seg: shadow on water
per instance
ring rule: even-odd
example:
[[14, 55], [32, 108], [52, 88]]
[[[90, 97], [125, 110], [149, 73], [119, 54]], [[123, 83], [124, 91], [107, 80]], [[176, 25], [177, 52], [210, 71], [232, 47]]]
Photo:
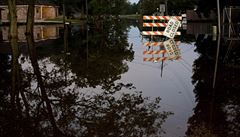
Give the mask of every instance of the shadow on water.
[[220, 137], [238, 137], [240, 134], [240, 118], [239, 120], [240, 112], [240, 106], [239, 93], [240, 89], [239, 82], [240, 82], [239, 75], [239, 41], [225, 41], [219, 38], [218, 40], [213, 42], [211, 37], [206, 37], [200, 34], [196, 42], [196, 52], [198, 52], [200, 56], [194, 63], [193, 69], [194, 73], [192, 77], [192, 81], [195, 86], [194, 92], [196, 95], [196, 100], [197, 104], [194, 110], [194, 116], [190, 117], [188, 122], [189, 126], [187, 133], [188, 135], [193, 137], [197, 136]]
[[[159, 111], [160, 105], [160, 98], [151, 99], [142, 95], [142, 92], [135, 91], [135, 87], [130, 83], [118, 83], [115, 81], [120, 80], [122, 74], [128, 72], [128, 65], [124, 62], [133, 60], [134, 53], [128, 43], [127, 38], [128, 25], [124, 22], [120, 22], [113, 20], [108, 20], [102, 27], [105, 29], [83, 30], [75, 26], [65, 26], [61, 38], [54, 41], [54, 45], [47, 45], [37, 46], [33, 39], [33, 34], [27, 37], [28, 54], [21, 54], [20, 59], [14, 57], [15, 53], [20, 54], [13, 50], [12, 54], [1, 54], [1, 78], [3, 78], [0, 83], [1, 87], [0, 92], [0, 136], [6, 136], [10, 137], [19, 136], [27, 137], [34, 136], [40, 137], [63, 136], [76, 136], [83, 137], [98, 136], [102, 137], [131, 136], [160, 136], [164, 133], [162, 125], [171, 112]], [[90, 92], [91, 88], [99, 88], [98, 92]], [[90, 88], [87, 92], [83, 88]]]

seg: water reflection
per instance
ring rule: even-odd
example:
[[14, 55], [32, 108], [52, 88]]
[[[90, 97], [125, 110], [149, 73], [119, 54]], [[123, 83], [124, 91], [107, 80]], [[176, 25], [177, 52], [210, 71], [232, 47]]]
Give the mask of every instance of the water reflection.
[[[143, 45], [147, 47], [147, 50], [143, 51], [143, 55], [145, 55], [144, 59], [143, 59], [144, 61], [157, 62], [161, 61], [163, 62], [169, 60], [178, 60], [181, 56], [180, 50], [177, 46], [174, 40], [173, 39], [169, 39], [169, 40], [162, 42], [147, 42]], [[177, 44], [179, 45], [180, 43], [178, 40]], [[151, 57], [148, 56], [150, 55]], [[168, 56], [165, 56], [166, 55]], [[146, 57], [147, 56], [149, 57]]]
[[[59, 38], [59, 28], [63, 25], [35, 25], [34, 28], [34, 34], [33, 32], [34, 40], [37, 42], [46, 40], [51, 39], [55, 39]], [[26, 26], [22, 25], [20, 26], [18, 26], [18, 42], [27, 42], [25, 34], [26, 28]], [[0, 38], [2, 41], [9, 42], [8, 35], [9, 31], [9, 27], [7, 26], [2, 26], [0, 29], [2, 30], [0, 31], [2, 34]]]
[[[162, 129], [162, 125], [171, 112], [159, 111], [160, 106], [159, 104], [160, 98], [152, 99], [143, 96], [141, 92], [135, 92], [135, 88], [132, 83], [115, 82], [120, 79], [122, 74], [128, 72], [128, 66], [126, 61], [132, 61], [134, 53], [127, 41], [127, 37], [128, 25], [121, 22], [111, 20], [104, 23], [103, 30], [99, 29], [90, 31], [87, 40], [80, 36], [83, 34], [76, 27], [74, 31], [72, 26], [64, 26], [64, 32], [63, 39], [57, 39], [54, 45], [49, 45], [46, 49], [35, 46], [34, 39], [34, 34], [26, 37], [28, 48], [28, 55], [22, 53], [20, 58], [11, 64], [10, 62], [15, 58], [13, 51], [11, 55], [1, 54], [1, 76], [4, 76], [4, 81], [1, 81], [1, 90], [0, 117], [1, 121], [0, 130], [0, 136], [22, 136], [26, 137], [31, 136], [45, 137], [50, 136], [80, 136], [84, 137], [93, 136], [141, 136], [161, 136], [164, 132]], [[85, 91], [85, 87], [99, 88], [98, 92]], [[11, 85], [7, 82], [10, 76], [13, 84], [17, 85]]]
[[[189, 126], [187, 133], [189, 135], [193, 135], [202, 134], [206, 136], [214, 136], [223, 137], [227, 136], [232, 137], [236, 137], [240, 135], [240, 123], [239, 118], [240, 114], [239, 103], [240, 103], [238, 90], [240, 90], [239, 83], [240, 82], [239, 75], [239, 68], [237, 67], [239, 62], [239, 42], [235, 41], [235, 45], [232, 45], [232, 50], [228, 50], [230, 45], [226, 45], [219, 39], [218, 43], [216, 41], [212, 42], [212, 38], [208, 37], [200, 36], [196, 43], [196, 51], [200, 53], [199, 59], [195, 60], [193, 71], [194, 69], [194, 74], [192, 77], [195, 87], [194, 91], [196, 96], [197, 105], [194, 110], [195, 114], [188, 120]], [[217, 44], [222, 43], [221, 44], [220, 48], [216, 53], [217, 45]], [[226, 55], [232, 58], [224, 61]], [[218, 60], [218, 66], [215, 65], [215, 60]], [[215, 78], [214, 89], [212, 84]], [[215, 58], [217, 53], [219, 55]]]
[[0, 42], [4, 41], [3, 40], [3, 33], [1, 28], [0, 30]]
[[[167, 136], [183, 135], [186, 130], [187, 136], [191, 136], [203, 134], [207, 136], [239, 136], [240, 131], [239, 110], [239, 86], [239, 60], [240, 56], [238, 43], [234, 41], [220, 42], [218, 61], [218, 66], [215, 65], [216, 57], [217, 41], [212, 41], [212, 37], [207, 35], [198, 35], [195, 46], [184, 42], [170, 40], [165, 43], [163, 38], [160, 42], [146, 42], [143, 47], [138, 35], [139, 27], [131, 28], [132, 36], [128, 35], [129, 27], [129, 22], [114, 20], [107, 20], [98, 24], [97, 30], [93, 24], [83, 27], [67, 25], [59, 30], [60, 38], [50, 41], [33, 41], [33, 37], [27, 38], [27, 52], [3, 52], [1, 49], [0, 60], [0, 136], [84, 136], [163, 136], [163, 124], [168, 120], [164, 130], [168, 132]], [[165, 58], [170, 56], [181, 57], [179, 61], [167, 61], [159, 63], [143, 62], [143, 58]], [[165, 67], [165, 77], [161, 77], [157, 74]], [[194, 36], [184, 36], [184, 40], [193, 41]], [[159, 105], [160, 98], [152, 99], [144, 96], [163, 97]], [[174, 115], [167, 119], [172, 113], [159, 110], [167, 110], [174, 111]], [[18, 43], [20, 48], [26, 41]], [[196, 107], [194, 103], [193, 93], [196, 98]], [[215, 88], [213, 88], [213, 80], [215, 76]], [[223, 43], [232, 43], [229, 47]], [[19, 53], [21, 57], [16, 60]], [[193, 52], [194, 48], [198, 55]], [[195, 60], [192, 67], [192, 60]], [[140, 26], [134, 22], [135, 26]], [[140, 90], [144, 92], [134, 92]]]

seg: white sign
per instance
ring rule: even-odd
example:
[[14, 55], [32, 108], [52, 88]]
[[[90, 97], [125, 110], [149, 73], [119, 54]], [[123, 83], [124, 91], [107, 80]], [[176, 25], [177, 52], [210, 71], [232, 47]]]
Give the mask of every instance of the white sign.
[[165, 12], [165, 4], [160, 4], [160, 12]]
[[163, 43], [166, 51], [167, 51], [168, 55], [172, 58], [176, 57], [180, 57], [181, 55], [180, 49], [178, 47], [173, 39], [170, 39], [168, 40]]
[[172, 18], [171, 18], [168, 23], [167, 26], [164, 31], [163, 35], [172, 39], [174, 38], [177, 31], [181, 23], [181, 22], [176, 19]]

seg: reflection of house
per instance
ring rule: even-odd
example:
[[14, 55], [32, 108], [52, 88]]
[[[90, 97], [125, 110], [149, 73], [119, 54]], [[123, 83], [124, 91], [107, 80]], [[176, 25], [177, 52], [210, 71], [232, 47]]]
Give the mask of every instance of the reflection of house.
[[[56, 18], [58, 15], [58, 6], [57, 6], [49, 1], [50, 0], [36, 0], [35, 11], [35, 21], [39, 20], [50, 19]], [[25, 0], [16, 0], [17, 2], [17, 18], [19, 22], [23, 22], [26, 21], [27, 17], [27, 12], [28, 8], [27, 1]], [[0, 20], [4, 21], [8, 20], [9, 11], [8, 10], [7, 1], [5, 0], [0, 0], [0, 8], [2, 9], [0, 17], [1, 17]]]
[[187, 26], [187, 34], [194, 34], [192, 35], [199, 34], [212, 34], [212, 29], [213, 23], [207, 23], [209, 22], [202, 23], [194, 22], [190, 22], [192, 23], [188, 23]]
[[4, 9], [0, 8], [0, 25], [2, 22], [1, 23], [2, 17], [1, 18], [2, 10]]
[[[59, 28], [62, 26], [56, 25], [35, 25], [34, 28], [34, 38], [36, 42], [41, 41], [47, 40], [50, 39], [57, 39], [59, 36]], [[25, 34], [26, 30], [26, 26], [18, 26], [18, 42], [26, 42], [26, 38]], [[8, 41], [8, 37], [9, 27], [7, 26], [2, 26], [4, 27], [0, 28], [2, 32], [2, 35], [0, 39], [2, 39], [2, 40], [7, 42]]]
[[2, 29], [0, 27], [0, 42], [4, 41], [3, 40]]

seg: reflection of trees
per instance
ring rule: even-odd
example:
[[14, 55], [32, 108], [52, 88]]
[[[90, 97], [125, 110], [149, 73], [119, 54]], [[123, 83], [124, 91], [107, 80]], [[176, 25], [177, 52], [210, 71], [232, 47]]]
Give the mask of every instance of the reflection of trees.
[[[83, 94], [78, 91], [74, 92], [75, 91], [63, 92], [59, 91], [59, 93], [54, 93], [55, 95], [47, 94], [53, 98], [51, 102], [58, 127], [66, 134], [74, 136], [86, 137], [91, 136], [98, 136], [102, 137], [109, 136], [146, 136], [153, 135], [160, 136], [163, 132], [161, 128], [162, 124], [170, 113], [166, 112], [158, 112], [160, 98], [153, 101], [151, 101], [147, 98], [142, 97], [141, 93], [135, 93], [133, 94], [125, 93], [113, 96], [113, 93], [105, 92], [99, 94], [91, 95]], [[53, 132], [47, 121], [48, 117], [47, 108], [41, 100], [42, 96], [34, 92], [27, 93], [30, 110], [29, 113], [30, 117], [26, 117], [23, 112], [25, 107], [21, 104], [22, 108], [18, 113], [20, 117], [16, 118], [16, 122], [12, 121], [13, 117], [7, 114], [6, 107], [1, 104], [1, 108], [4, 110], [1, 114], [1, 123], [0, 130], [5, 132], [1, 132], [1, 136], [9, 136], [12, 131], [13, 135], [17, 134], [23, 136], [51, 136]], [[13, 133], [13, 129], [17, 129]]]
[[[239, 103], [240, 105], [239, 94], [240, 88], [238, 83], [240, 82], [239, 75], [239, 68], [235, 66], [238, 63], [239, 49], [236, 44], [233, 48], [228, 56], [230, 60], [224, 62], [226, 51], [227, 46], [222, 44], [219, 57], [219, 65], [216, 80], [216, 87], [212, 88], [213, 84], [214, 72], [214, 63], [216, 47], [216, 43], [212, 42], [210, 38], [204, 39], [204, 37], [200, 38], [200, 36], [196, 43], [196, 51], [200, 53], [199, 57], [194, 63], [194, 73], [192, 77], [195, 87], [194, 91], [196, 95], [196, 100], [198, 103], [194, 110], [195, 113], [188, 121], [190, 125], [187, 134], [192, 135], [200, 126], [204, 126], [205, 131], [209, 131], [217, 136], [222, 137], [228, 136], [231, 137], [236, 137], [240, 135], [240, 119]], [[234, 64], [234, 66], [229, 66], [229, 61]]]
[[[66, 131], [73, 131], [74, 127], [69, 127], [69, 125], [75, 124], [75, 126], [79, 128], [78, 134], [81, 136], [134, 136], [155, 135], [159, 135], [162, 133], [161, 126], [165, 119], [170, 113], [164, 112], [163, 113], [156, 111], [158, 108], [159, 99], [149, 103], [147, 98], [143, 98], [141, 94], [128, 94], [124, 93], [117, 97], [113, 96], [107, 92], [102, 93], [91, 96], [85, 95], [81, 95], [77, 103], [77, 107], [74, 103], [73, 98], [70, 97], [69, 94], [64, 97], [65, 101], [69, 102], [71, 104], [63, 104], [60, 109], [63, 113], [63, 114], [59, 121], [63, 127], [69, 129]], [[71, 112], [71, 115], [67, 115], [66, 112]], [[75, 132], [70, 132], [69, 134], [71, 134]], [[68, 123], [68, 125], [65, 124]]]
[[[131, 61], [133, 58], [133, 52], [130, 47], [127, 40], [127, 34], [128, 26], [124, 21], [120, 22], [117, 20], [104, 20], [103, 30], [101, 29], [90, 28], [88, 37], [86, 40], [86, 36], [82, 36], [82, 31], [76, 31], [76, 27], [72, 30], [73, 31], [69, 30], [70, 36], [68, 49], [71, 54], [72, 55], [65, 58], [65, 54], [53, 54], [48, 52], [48, 56], [50, 53], [50, 60], [60, 69], [57, 71], [63, 74], [66, 72], [69, 73], [73, 73], [74, 77], [70, 78], [80, 87], [85, 87], [89, 86], [92, 87], [101, 86], [106, 89], [113, 85], [114, 81], [120, 79], [120, 75], [128, 71], [128, 67], [125, 61]], [[53, 73], [49, 74], [49, 72], [46, 72], [45, 76], [52, 75], [56, 75]], [[55, 79], [58, 76], [54, 76]], [[55, 85], [57, 83], [52, 83]], [[61, 79], [61, 76], [58, 77]]]
[[[29, 58], [21, 57], [21, 69], [20, 74], [21, 78], [18, 82], [18, 93], [15, 95], [16, 99], [16, 103], [12, 104], [9, 95], [12, 89], [4, 88], [4, 93], [0, 92], [0, 132], [0, 136], [7, 136], [11, 137], [16, 136], [28, 137], [35, 136], [39, 137], [62, 136], [77, 136], [81, 137], [96, 136], [104, 137], [107, 136], [160, 136], [163, 132], [161, 127], [167, 116], [171, 114], [170, 112], [159, 112], [159, 106], [160, 97], [153, 100], [143, 97], [141, 92], [123, 92], [123, 90], [131, 91], [134, 88], [132, 84], [115, 83], [116, 80], [120, 79], [122, 73], [127, 72], [128, 67], [124, 61], [133, 59], [133, 52], [130, 48], [126, 38], [126, 26], [124, 31], [114, 29], [104, 32], [92, 32], [87, 40], [80, 43], [70, 41], [76, 39], [75, 35], [67, 41], [67, 36], [65, 36], [65, 43], [70, 43], [64, 46], [64, 53], [62, 53], [43, 58], [41, 53], [41, 60], [38, 60], [32, 37], [28, 37], [29, 53]], [[81, 87], [88, 87], [102, 86], [104, 90], [97, 93], [80, 91]], [[9, 65], [8, 57], [6, 57], [6, 61]], [[8, 67], [2, 70], [8, 71]], [[12, 107], [15, 108], [13, 114]], [[110, 26], [109, 28], [118, 26]], [[69, 56], [68, 52], [72, 53]]]
[[[56, 120], [56, 123], [60, 130], [66, 134], [74, 136], [124, 136], [136, 136], [153, 135], [160, 136], [163, 132], [161, 128], [162, 124], [170, 113], [168, 112], [158, 112], [160, 99], [158, 98], [152, 101], [148, 98], [144, 98], [141, 93], [135, 93], [131, 94], [127, 93], [121, 93], [115, 94], [115, 92], [123, 88], [132, 89], [132, 84], [123, 85], [125, 84], [119, 84], [112, 89], [98, 94], [93, 95], [89, 93], [85, 94], [81, 92], [72, 90], [65, 91], [60, 89], [57, 91], [51, 91], [46, 87], [41, 87], [42, 85], [36, 90], [29, 90], [32, 88], [28, 87], [24, 89], [29, 110], [28, 115], [25, 115], [26, 105], [22, 104], [18, 104], [18, 113], [19, 117], [13, 121], [13, 116], [8, 114], [7, 107], [9, 103], [1, 104], [1, 108], [3, 108], [1, 114], [1, 123], [0, 130], [5, 132], [1, 132], [1, 136], [9, 136], [11, 132], [13, 137], [16, 134], [23, 136], [50, 136], [54, 133], [51, 125], [49, 125], [49, 111], [43, 95], [39, 93], [46, 90], [50, 102], [53, 109], [53, 115]], [[35, 59], [31, 59], [34, 71], [38, 71], [36, 65]], [[39, 75], [35, 75], [31, 81], [39, 83]], [[26, 75], [30, 76], [28, 71]]]
[[8, 84], [12, 82], [10, 80], [9, 77], [11, 76], [10, 72], [11, 68], [11, 64], [10, 60], [11, 61], [10, 57], [6, 54], [0, 54], [0, 79], [1, 77], [0, 84], [0, 90], [3, 90], [4, 91], [11, 87], [11, 86]]

